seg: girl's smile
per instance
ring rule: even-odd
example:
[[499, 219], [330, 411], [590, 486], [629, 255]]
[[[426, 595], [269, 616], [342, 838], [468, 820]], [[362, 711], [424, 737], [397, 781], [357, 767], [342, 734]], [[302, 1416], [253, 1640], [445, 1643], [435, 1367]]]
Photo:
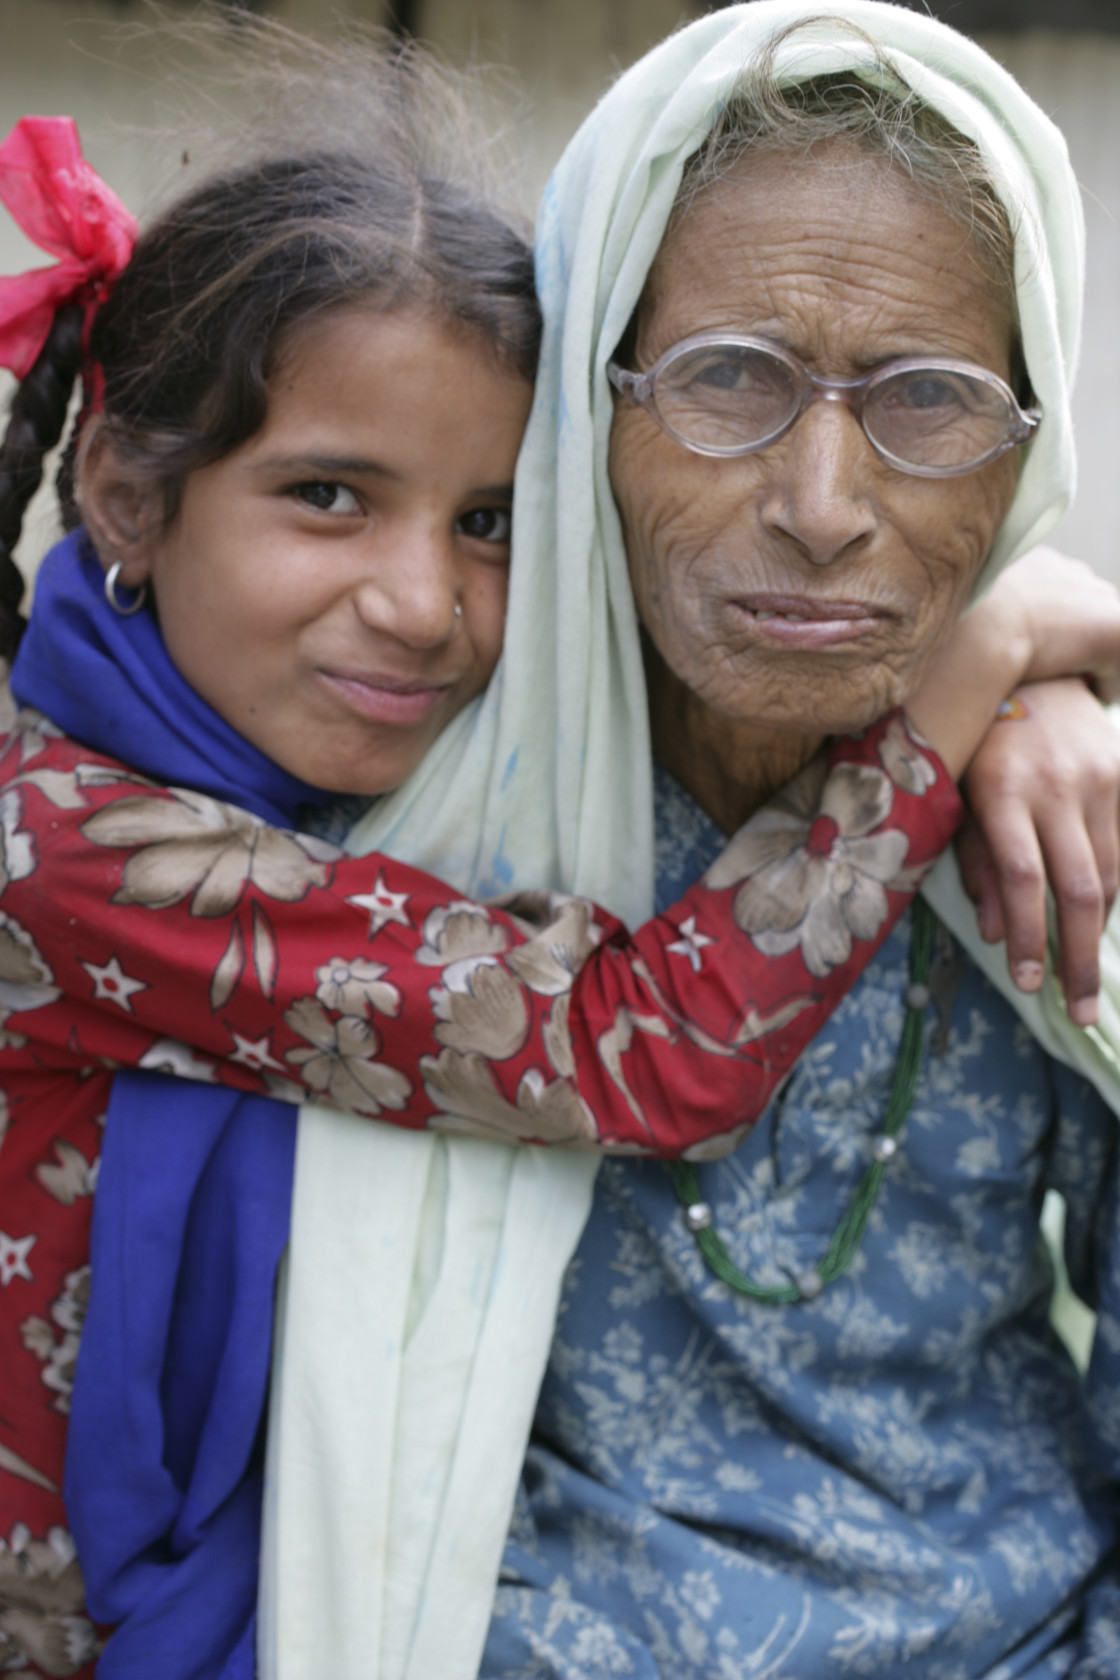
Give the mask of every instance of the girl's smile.
[[451, 684], [442, 685], [400, 682], [379, 674], [359, 675], [325, 670], [320, 673], [323, 682], [359, 714], [374, 721], [410, 726], [422, 722], [450, 691]]
[[319, 788], [373, 795], [395, 787], [415, 768], [446, 724], [485, 687], [500, 654], [506, 605], [513, 473], [531, 398], [531, 384], [503, 368], [482, 340], [448, 322], [409, 312], [381, 313], [356, 307], [332, 313], [300, 333], [271, 379], [268, 416], [259, 432], [230, 454], [188, 476], [176, 520], [165, 531], [148, 526], [122, 571], [123, 584], [150, 580], [166, 645], [179, 671], [223, 718], [284, 769]]

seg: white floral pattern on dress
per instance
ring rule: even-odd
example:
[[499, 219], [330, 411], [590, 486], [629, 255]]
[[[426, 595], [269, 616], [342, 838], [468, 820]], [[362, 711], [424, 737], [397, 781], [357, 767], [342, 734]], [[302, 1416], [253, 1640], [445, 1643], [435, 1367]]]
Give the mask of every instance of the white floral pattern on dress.
[[354, 1112], [376, 1115], [385, 1109], [402, 1109], [413, 1090], [407, 1076], [377, 1058], [382, 1043], [375, 1029], [364, 1016], [342, 1015], [333, 1021], [316, 998], [303, 998], [285, 1012], [285, 1021], [308, 1045], [287, 1051], [286, 1060], [301, 1069], [301, 1077], [324, 1101]]
[[[569, 1274], [479, 1680], [587, 1680], [612, 1671], [641, 1680], [1120, 1680], [1120, 1404], [1120, 1183], [1115, 1119], [1078, 1077], [1050, 1063], [975, 969], [967, 965], [952, 1006], [948, 1049], [926, 1054], [901, 1153], [889, 1168], [856, 1265], [814, 1300], [783, 1308], [738, 1298], [705, 1268], [662, 1168], [609, 1160], [600, 1171], [592, 1214]], [[753, 1134], [728, 1161], [700, 1168], [701, 1187], [735, 1263], [760, 1282], [784, 1282], [819, 1259], [869, 1157], [895, 1061], [907, 981], [909, 925], [901, 924], [807, 1051]], [[1049, 1263], [1038, 1233], [1038, 1206], [1047, 1182], [1068, 1199], [1067, 1258], [1074, 1281], [1101, 1311], [1094, 1363], [1083, 1384], [1048, 1326]], [[587, 1648], [610, 1654], [600, 1671], [576, 1655]], [[662, 904], [674, 901], [682, 881], [662, 878]]]
[[853, 939], [871, 940], [888, 916], [887, 886], [899, 890], [906, 881], [907, 841], [896, 831], [873, 833], [891, 807], [890, 780], [868, 765], [842, 765], [833, 770], [826, 783], [823, 763], [815, 760], [775, 799], [742, 829], [704, 878], [711, 887], [729, 886], [741, 881], [734, 903], [735, 921], [767, 956], [778, 956], [799, 948], [810, 973], [820, 978], [850, 956]]
[[895, 785], [910, 793], [919, 794], [931, 787], [936, 779], [936, 770], [928, 755], [923, 749], [922, 739], [902, 725], [901, 719], [896, 718], [891, 721], [879, 746], [879, 756], [887, 773]]
[[175, 905], [190, 895], [192, 915], [216, 918], [230, 912], [250, 883], [267, 896], [283, 902], [299, 902], [311, 888], [326, 884], [329, 863], [339, 856], [337, 849], [313, 837], [270, 827], [251, 814], [191, 790], [178, 789], [161, 801], [149, 797], [123, 798], [95, 813], [83, 826], [82, 833], [94, 843], [109, 848], [137, 848], [126, 862], [114, 903], [160, 908]]
[[89, 1300], [90, 1268], [86, 1265], [67, 1275], [62, 1292], [51, 1304], [51, 1323], [35, 1315], [23, 1321], [21, 1335], [24, 1347], [43, 1363], [42, 1381], [55, 1397], [52, 1403], [55, 1410], [68, 1414], [78, 1353]]
[[317, 986], [316, 996], [328, 1009], [346, 1014], [359, 1015], [376, 1012], [391, 1017], [399, 1015], [402, 1000], [399, 988], [383, 979], [389, 969], [385, 965], [363, 957], [334, 957], [316, 971]]
[[21, 1523], [0, 1544], [0, 1671], [18, 1673], [36, 1664], [41, 1673], [64, 1680], [96, 1656], [99, 1644], [93, 1625], [82, 1612], [85, 1592], [72, 1538], [62, 1527], [51, 1528], [43, 1539], [36, 1539]]
[[12, 917], [0, 911], [0, 1007], [5, 1015], [44, 1007], [56, 1001], [62, 994], [54, 984], [53, 973], [43, 958], [32, 936]]

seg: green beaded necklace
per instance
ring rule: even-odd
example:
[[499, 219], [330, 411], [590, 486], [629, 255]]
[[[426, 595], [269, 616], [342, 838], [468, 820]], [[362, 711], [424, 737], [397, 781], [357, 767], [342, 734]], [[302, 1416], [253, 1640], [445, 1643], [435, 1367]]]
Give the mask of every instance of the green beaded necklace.
[[872, 1146], [872, 1159], [862, 1177], [818, 1267], [787, 1285], [765, 1287], [757, 1284], [736, 1268], [715, 1225], [710, 1205], [704, 1201], [695, 1168], [685, 1160], [666, 1163], [687, 1224], [708, 1268], [736, 1291], [759, 1302], [778, 1304], [813, 1298], [849, 1268], [861, 1246], [886, 1166], [898, 1152], [898, 1138], [913, 1103], [923, 1048], [923, 1015], [930, 998], [929, 983], [936, 920], [925, 900], [914, 899], [905, 1018], [882, 1128]]

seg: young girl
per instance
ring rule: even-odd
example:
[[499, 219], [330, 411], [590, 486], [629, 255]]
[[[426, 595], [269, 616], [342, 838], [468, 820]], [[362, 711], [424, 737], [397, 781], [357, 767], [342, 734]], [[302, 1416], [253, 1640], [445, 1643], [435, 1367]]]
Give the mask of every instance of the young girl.
[[[935, 752], [896, 713], [856, 740], [840, 741], [769, 819], [804, 828], [806, 868], [819, 876], [819, 939], [767, 959], [740, 925], [752, 867], [719, 891], [701, 886], [636, 934], [583, 900], [544, 895], [486, 907], [387, 855], [352, 860], [315, 835], [339, 795], [376, 796], [398, 786], [489, 682], [501, 651], [514, 463], [529, 404], [538, 330], [530, 254], [515, 229], [472, 191], [420, 168], [404, 123], [366, 151], [273, 156], [203, 183], [149, 229], [125, 265], [129, 220], [82, 163], [70, 125], [27, 119], [0, 151], [4, 195], [26, 228], [69, 225], [71, 275], [45, 300], [46, 342], [13, 358], [23, 377], [0, 469], [0, 515], [11, 639], [20, 587], [9, 558], [22, 512], [80, 371], [91, 403], [77, 463], [82, 524], [46, 559], [12, 679], [22, 711], [4, 749], [0, 803], [0, 1079], [6, 1103], [0, 1171], [0, 1664], [45, 1675], [90, 1675], [99, 1647], [59, 1490], [74, 1367], [90, 1285], [88, 1228], [103, 1125], [108, 1146], [98, 1187], [97, 1290], [77, 1393], [68, 1485], [95, 1621], [121, 1623], [98, 1669], [102, 1675], [251, 1674], [262, 1421], [275, 1267], [286, 1238], [296, 1104], [311, 1098], [397, 1125], [664, 1155], [732, 1146], [891, 927], [956, 826], [960, 806], [953, 786], [1005, 692], [1023, 678], [1093, 665], [1118, 635], [1108, 588], [1078, 613], [1047, 569], [1014, 571], [948, 647], [909, 712]], [[1006, 651], [1045, 616], [1049, 647], [1024, 661]], [[385, 109], [410, 98], [407, 64], [385, 71]], [[856, 898], [829, 893], [837, 837]]]

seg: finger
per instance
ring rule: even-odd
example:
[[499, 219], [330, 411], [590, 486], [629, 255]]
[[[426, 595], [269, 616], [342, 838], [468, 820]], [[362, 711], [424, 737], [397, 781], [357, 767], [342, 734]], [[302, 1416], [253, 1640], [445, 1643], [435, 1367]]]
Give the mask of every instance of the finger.
[[1096, 801], [1085, 814], [1086, 827], [1095, 858], [1103, 897], [1103, 915], [1106, 922], [1120, 890], [1120, 805], [1110, 792]]
[[1105, 899], [1094, 846], [1078, 808], [1056, 806], [1040, 828], [1040, 839], [1056, 907], [1059, 944], [1059, 972], [1071, 1020], [1082, 1027], [1096, 1022], [1098, 1012], [1099, 972], [1099, 945], [1103, 928]]
[[976, 905], [979, 930], [987, 943], [997, 943], [1005, 938], [1005, 930], [996, 874], [989, 846], [981, 830], [974, 820], [968, 819], [957, 840], [957, 853], [963, 886]]
[[1009, 972], [1018, 989], [1030, 992], [1038, 990], [1043, 980], [1046, 951], [1045, 874], [1042, 851], [1029, 808], [1017, 798], [988, 802], [983, 817], [985, 838], [989, 849], [1006, 938]]

